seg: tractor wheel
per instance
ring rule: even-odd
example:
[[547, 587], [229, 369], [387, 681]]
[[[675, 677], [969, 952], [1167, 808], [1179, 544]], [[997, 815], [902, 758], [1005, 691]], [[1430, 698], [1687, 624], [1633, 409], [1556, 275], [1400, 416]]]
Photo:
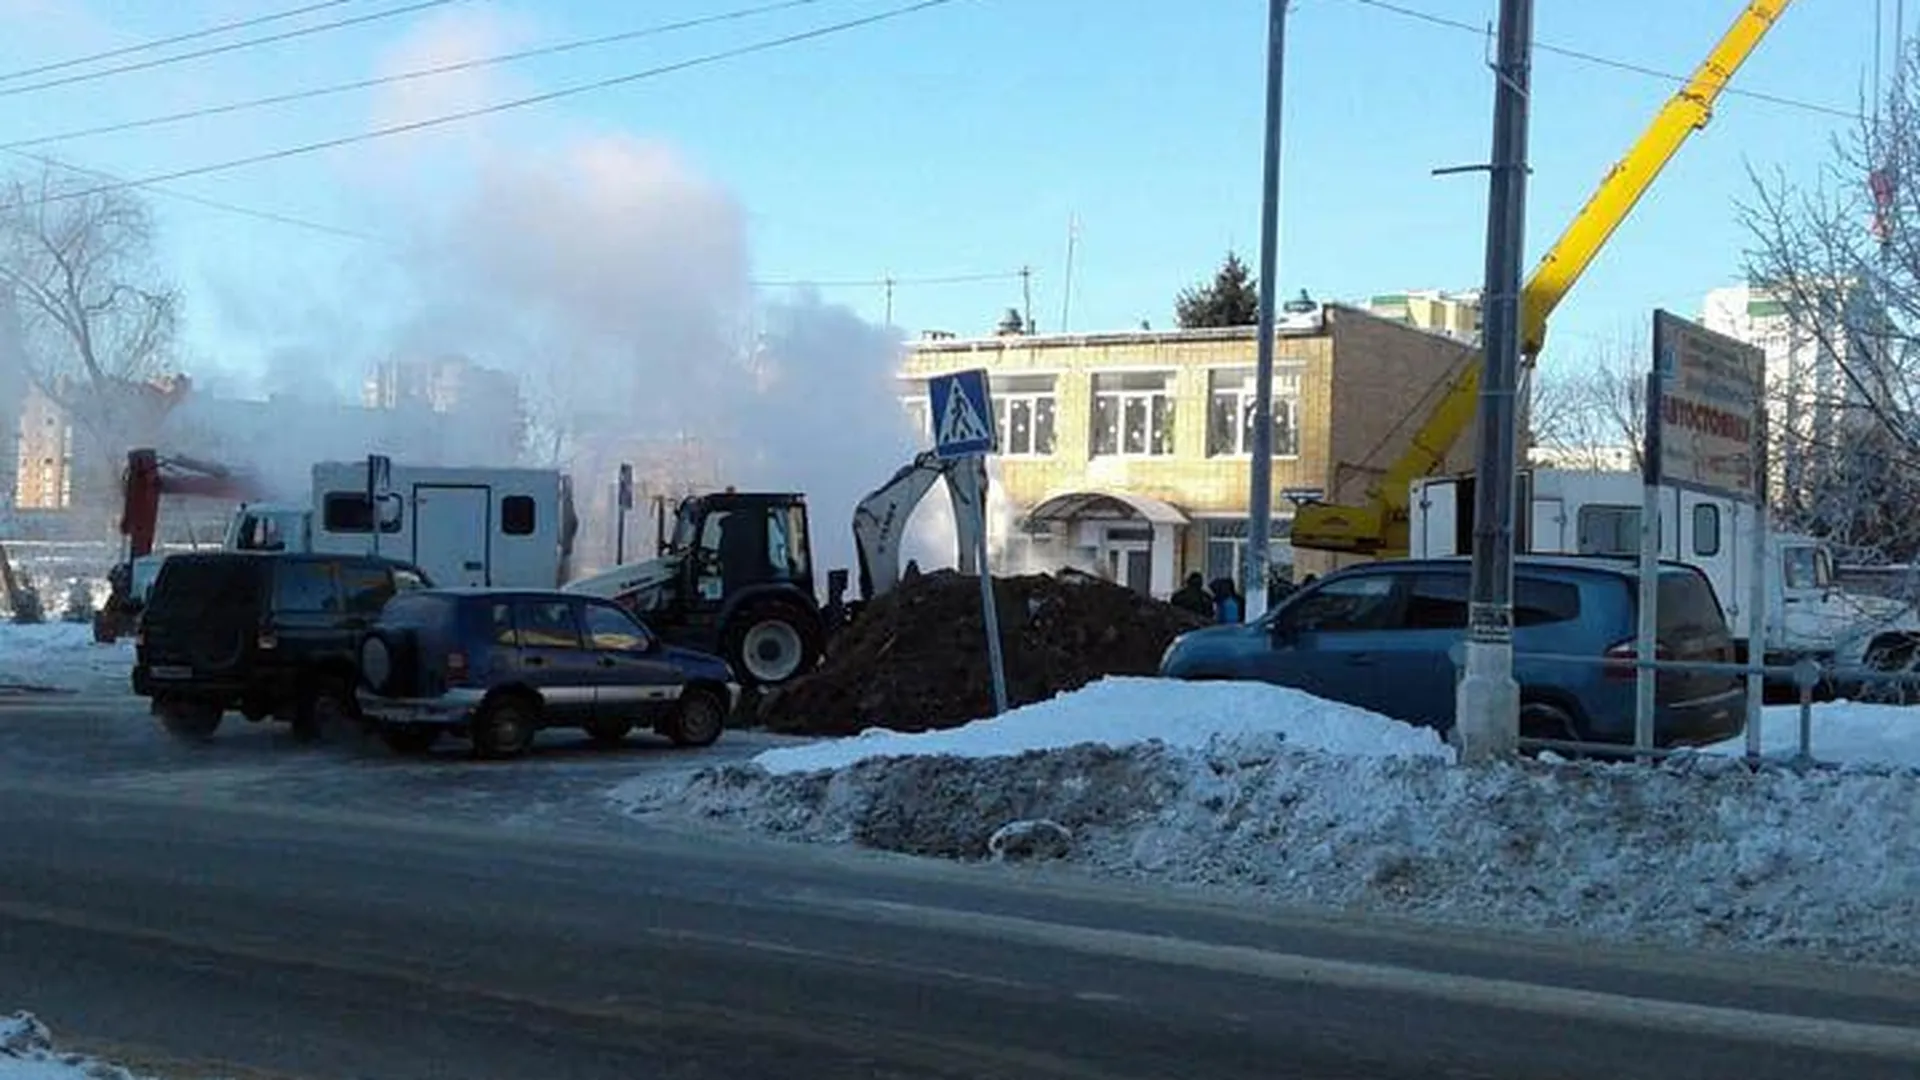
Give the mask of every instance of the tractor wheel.
[[734, 617], [727, 636], [726, 658], [743, 683], [750, 686], [782, 684], [810, 670], [820, 659], [821, 637], [817, 621], [790, 604], [776, 603], [747, 609]]

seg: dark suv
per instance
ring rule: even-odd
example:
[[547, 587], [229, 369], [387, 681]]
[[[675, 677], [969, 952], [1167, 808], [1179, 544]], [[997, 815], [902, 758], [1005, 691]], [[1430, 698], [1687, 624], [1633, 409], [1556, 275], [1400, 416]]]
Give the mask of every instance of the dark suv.
[[363, 644], [360, 662], [364, 683], [358, 698], [362, 714], [394, 751], [423, 753], [443, 734], [469, 738], [479, 756], [501, 758], [524, 754], [543, 727], [580, 727], [603, 746], [620, 743], [637, 725], [645, 725], [680, 745], [707, 746], [719, 737], [740, 690], [724, 660], [704, 652], [666, 645], [634, 616], [612, 602], [559, 591], [467, 588], [426, 590], [400, 598], [388, 606]]
[[238, 710], [250, 720], [288, 719], [303, 738], [315, 735], [329, 716], [353, 714], [357, 656], [362, 636], [391, 596], [428, 586], [424, 573], [407, 563], [366, 555], [220, 552], [174, 554], [163, 563], [138, 624], [133, 690], [148, 699], [168, 730], [183, 737], [204, 738], [214, 733], [227, 709]]
[[[1412, 723], [1449, 730], [1454, 722], [1456, 666], [1453, 651], [1466, 635], [1469, 562], [1464, 559], [1385, 561], [1340, 571], [1302, 589], [1257, 622], [1196, 630], [1176, 640], [1162, 660], [1162, 675], [1192, 679], [1247, 679], [1277, 683]], [[1578, 556], [1523, 556], [1516, 560], [1514, 590], [1514, 670], [1521, 692], [1523, 736], [1630, 744], [1634, 727], [1638, 571], [1634, 560]], [[1656, 676], [1655, 741], [1666, 746], [1712, 743], [1737, 735], [1745, 728], [1745, 683], [1734, 674], [1662, 670]], [[1656, 642], [1659, 660], [1734, 663], [1734, 643], [1709, 581], [1696, 568], [1669, 562], [1659, 572]]]

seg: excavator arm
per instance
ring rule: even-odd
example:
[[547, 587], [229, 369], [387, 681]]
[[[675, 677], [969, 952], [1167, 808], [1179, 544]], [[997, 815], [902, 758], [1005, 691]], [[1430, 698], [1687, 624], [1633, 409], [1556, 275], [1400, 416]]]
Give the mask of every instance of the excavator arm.
[[[1790, 4], [1792, 0], [1751, 0], [1702, 64], [1664, 106], [1623, 158], [1616, 163], [1531, 273], [1521, 296], [1521, 349], [1524, 366], [1530, 368], [1543, 347], [1549, 317], [1686, 140], [1710, 121], [1713, 105], [1730, 80]], [[1381, 557], [1403, 557], [1409, 549], [1408, 504], [1412, 482], [1436, 472], [1476, 416], [1483, 361], [1476, 355], [1471, 356], [1413, 436], [1409, 448], [1374, 482], [1360, 506], [1310, 502], [1297, 508], [1290, 539], [1295, 547]]]
[[129, 452], [123, 483], [123, 507], [119, 530], [128, 538], [130, 560], [150, 554], [155, 542], [160, 501], [163, 495], [185, 495], [248, 501], [266, 497], [263, 487], [252, 478], [217, 464], [179, 456], [162, 456], [152, 449], [136, 449]]
[[853, 520], [862, 599], [869, 601], [892, 589], [901, 580], [901, 552], [907, 521], [936, 481], [945, 478], [953, 512], [958, 548], [958, 569], [965, 574], [977, 573], [978, 525], [985, 488], [984, 464], [971, 459], [947, 460], [925, 450], [857, 505]]

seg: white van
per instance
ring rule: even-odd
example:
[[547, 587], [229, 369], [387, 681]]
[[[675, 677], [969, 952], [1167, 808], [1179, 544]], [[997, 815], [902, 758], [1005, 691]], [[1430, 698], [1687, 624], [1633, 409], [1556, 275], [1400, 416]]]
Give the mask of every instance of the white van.
[[556, 470], [389, 465], [369, 484], [371, 470], [367, 462], [325, 462], [314, 465], [309, 505], [246, 504], [230, 523], [225, 547], [238, 550], [273, 550], [381, 554], [414, 563], [439, 586], [484, 585], [556, 589], [570, 577], [570, 558], [577, 525], [568, 478]]

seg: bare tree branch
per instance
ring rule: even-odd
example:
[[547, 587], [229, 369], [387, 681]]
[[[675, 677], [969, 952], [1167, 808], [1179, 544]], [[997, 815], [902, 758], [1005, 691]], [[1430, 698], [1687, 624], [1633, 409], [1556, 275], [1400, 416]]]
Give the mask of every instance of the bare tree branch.
[[151, 439], [158, 417], [138, 406], [136, 385], [166, 370], [178, 323], [179, 296], [175, 288], [161, 277], [152, 263], [153, 223], [148, 207], [131, 190], [100, 192], [48, 202], [49, 195], [66, 195], [86, 183], [78, 175], [51, 164], [37, 172], [0, 179], [0, 291], [17, 314], [19, 340], [7, 355], [27, 381], [61, 407], [87, 438], [97, 481], [110, 480], [126, 447]]

